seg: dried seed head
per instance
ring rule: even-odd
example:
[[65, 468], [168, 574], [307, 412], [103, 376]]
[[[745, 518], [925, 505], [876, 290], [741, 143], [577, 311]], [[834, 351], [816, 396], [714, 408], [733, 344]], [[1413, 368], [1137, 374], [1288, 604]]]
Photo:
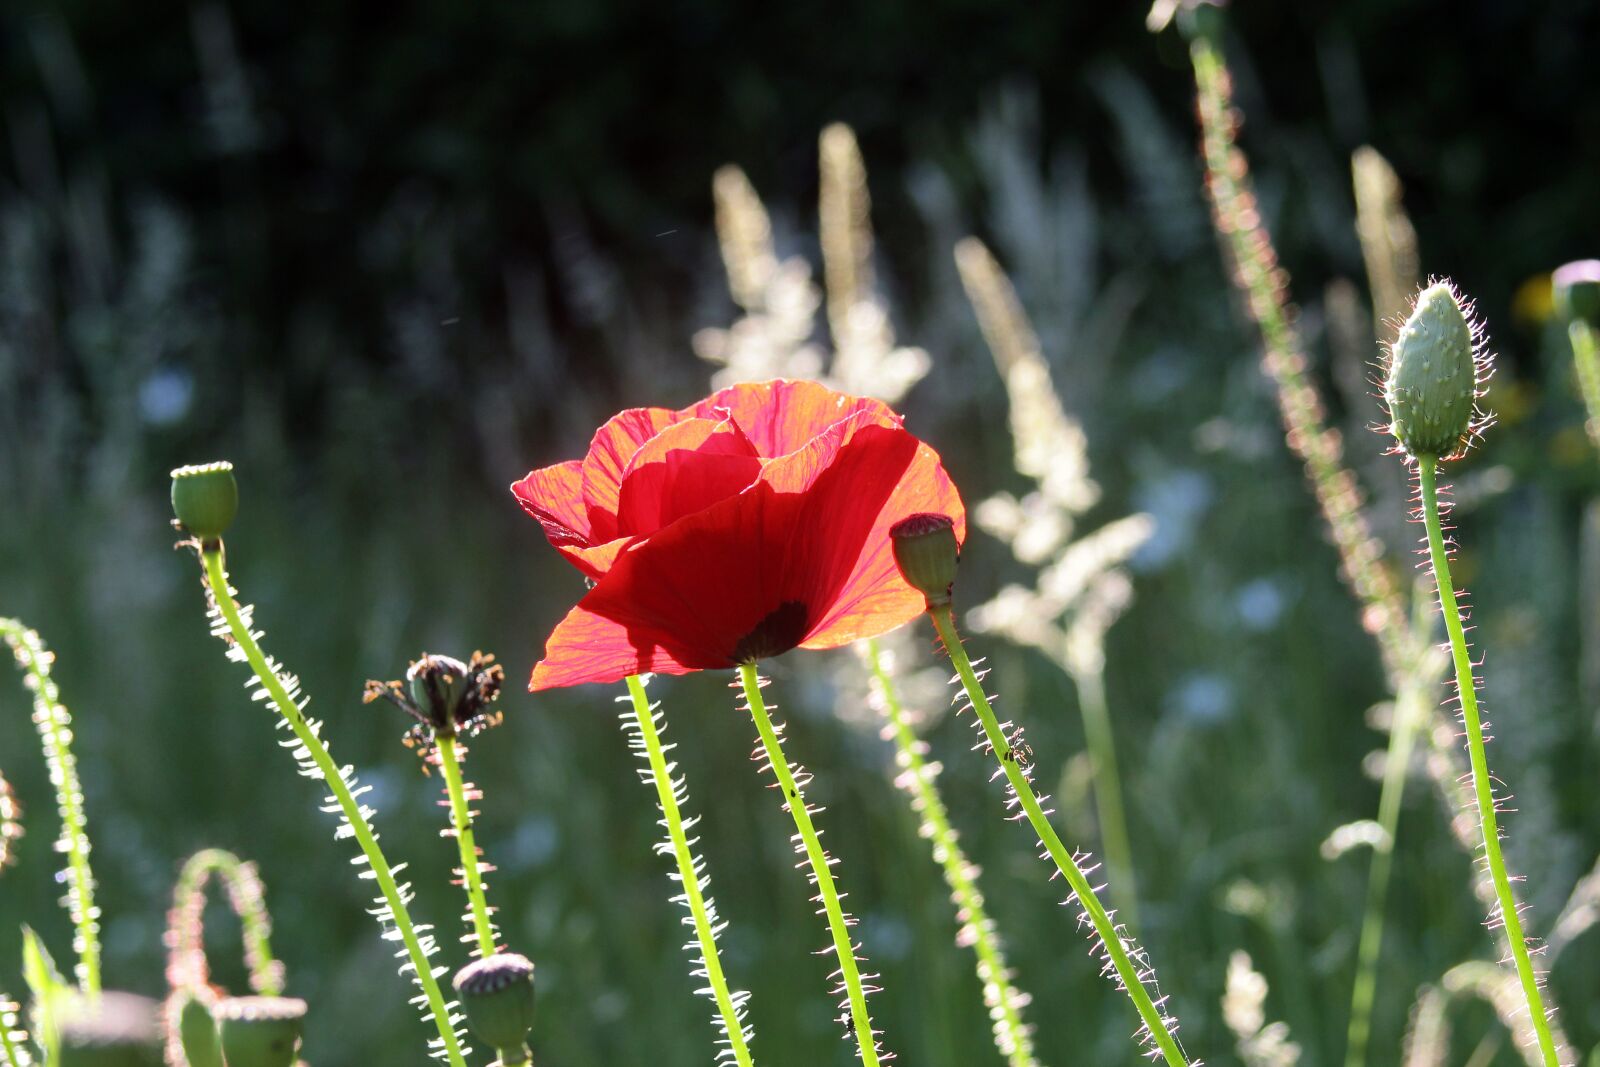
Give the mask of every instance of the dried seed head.
[[[533, 962], [518, 954], [501, 952], [475, 961], [460, 970], [454, 978], [453, 985], [460, 998], [469, 1026], [477, 1037], [501, 1053], [501, 1064], [526, 1063], [526, 1042], [534, 1021], [535, 991]], [[524, 1059], [514, 1058], [523, 1053]]]
[[297, 998], [251, 996], [221, 999], [212, 1010], [218, 1023], [223, 1054], [229, 1067], [290, 1067], [294, 1062], [307, 1009], [306, 1001]]
[[203, 543], [216, 542], [231, 524], [237, 512], [238, 492], [231, 462], [221, 461], [208, 464], [182, 467], [172, 470], [171, 499], [177, 526]]
[[1389, 428], [1403, 451], [1414, 457], [1430, 456], [1443, 460], [1462, 455], [1485, 421], [1475, 404], [1488, 373], [1488, 356], [1483, 350], [1481, 325], [1473, 320], [1470, 306], [1448, 281], [1436, 281], [1417, 293], [1411, 312], [1390, 348], [1384, 395], [1391, 421]]
[[468, 663], [446, 655], [425, 653], [410, 665], [404, 682], [367, 681], [364, 702], [386, 699], [413, 717], [424, 732], [439, 735], [472, 734], [499, 721], [493, 706], [502, 691], [504, 672], [493, 655], [475, 651]]
[[1568, 263], [1557, 269], [1552, 275], [1553, 297], [1556, 312], [1566, 322], [1582, 320], [1592, 327], [1600, 328], [1600, 260], [1592, 259]]
[[951, 592], [958, 570], [960, 547], [951, 518], [943, 514], [920, 513], [902, 520], [891, 527], [890, 534], [895, 559], [902, 576], [908, 584], [924, 594], [930, 607], [946, 605], [951, 602]]

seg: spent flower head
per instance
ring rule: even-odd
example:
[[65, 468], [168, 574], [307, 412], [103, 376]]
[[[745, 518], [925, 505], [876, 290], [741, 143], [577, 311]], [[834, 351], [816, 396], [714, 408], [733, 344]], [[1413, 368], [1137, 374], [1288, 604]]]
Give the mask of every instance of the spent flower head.
[[406, 739], [407, 745], [420, 745], [427, 752], [435, 735], [471, 735], [498, 724], [502, 716], [493, 706], [499, 697], [504, 678], [503, 667], [495, 662], [493, 656], [476, 650], [468, 662], [444, 655], [425, 653], [410, 665], [404, 682], [368, 680], [363, 699], [367, 704], [379, 699], [386, 699], [416, 720]]

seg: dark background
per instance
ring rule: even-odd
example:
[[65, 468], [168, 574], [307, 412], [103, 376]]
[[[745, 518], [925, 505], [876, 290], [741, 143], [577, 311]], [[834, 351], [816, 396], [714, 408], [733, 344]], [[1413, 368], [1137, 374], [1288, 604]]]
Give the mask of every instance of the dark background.
[[[385, 842], [416, 874], [419, 913], [449, 932], [455, 909], [434, 789], [397, 741], [403, 723], [357, 702], [363, 678], [397, 676], [419, 651], [495, 650], [518, 682], [580, 588], [503, 489], [530, 467], [580, 454], [594, 425], [625, 404], [688, 404], [707, 389], [689, 337], [733, 318], [711, 230], [710, 173], [737, 161], [773, 210], [781, 253], [815, 258], [816, 134], [831, 120], [855, 126], [871, 177], [880, 276], [902, 342], [928, 348], [935, 370], [905, 402], [914, 430], [941, 449], [970, 502], [1011, 487], [1003, 393], [951, 272], [949, 243], [978, 232], [1015, 276], [1070, 408], [1088, 428], [1104, 517], [1151, 511], [1165, 547], [1139, 563], [1137, 607], [1111, 635], [1109, 682], [1125, 762], [1149, 945], [1193, 1051], [1232, 1063], [1217, 1001], [1229, 951], [1249, 949], [1311, 1065], [1340, 1055], [1366, 856], [1322, 861], [1322, 837], [1377, 806], [1361, 757], [1383, 741], [1362, 719], [1384, 686], [1255, 366], [1255, 338], [1228, 290], [1199, 189], [1187, 55], [1178, 35], [1150, 36], [1138, 5], [842, 4], [99, 4], [13, 5], [0, 24], [0, 609], [42, 630], [77, 725], [112, 983], [159, 993], [163, 899], [183, 855], [215, 843], [260, 861], [293, 991], [314, 1001], [307, 1058], [315, 1063], [418, 1062], [421, 1037], [327, 823], [205, 627], [194, 560], [167, 550], [166, 469], [226, 455], [238, 465], [245, 500], [229, 561], [272, 651], [304, 678], [336, 752], [372, 782]], [[1372, 143], [1399, 171], [1428, 272], [1451, 275], [1479, 301], [1498, 349], [1501, 426], [1461, 470], [1464, 561], [1499, 739], [1490, 759], [1521, 801], [1508, 832], [1542, 932], [1598, 850], [1594, 596], [1580, 569], [1598, 550], [1580, 519], [1599, 486], [1558, 331], [1540, 315], [1540, 276], [1600, 246], [1600, 6], [1578, 3], [1240, 3], [1228, 39], [1259, 188], [1326, 382], [1350, 383], [1323, 335], [1323, 287], [1362, 274], [1348, 179], [1349, 151]], [[534, 1046], [546, 1066], [706, 1062], [705, 1004], [691, 997], [648, 807], [600, 690], [531, 698], [512, 685], [504, 724], [472, 760], [507, 938], [538, 961], [545, 1008]], [[967, 955], [950, 946], [950, 912], [872, 728], [831, 712], [860, 702], [826, 657], [791, 656], [772, 665], [798, 754], [817, 770], [826, 827], [885, 987], [876, 1011], [906, 1064], [996, 1063]], [[744, 758], [752, 738], [717, 677], [658, 681], [699, 812], [735, 983], [752, 989], [757, 1057], [777, 1064], [848, 1062], [822, 992], [821, 937], [790, 861], [781, 814]], [[1130, 1015], [1097, 978], [1018, 831], [1000, 821], [959, 722], [946, 718], [931, 733], [966, 842], [981, 864], [1049, 1063], [1129, 1063]], [[1489, 947], [1436, 801], [1418, 784], [1404, 826], [1372, 1062], [1393, 1062], [1414, 988]], [[0, 694], [0, 765], [30, 809], [20, 866], [0, 880], [0, 988], [16, 994], [17, 923], [36, 925], [63, 958], [70, 942], [51, 887], [53, 819], [20, 688]], [[1071, 689], [1047, 661], [994, 642], [1001, 689], [1052, 777], [1083, 745]], [[1564, 956], [1553, 983], [1576, 1045], [1600, 1044], [1600, 953], [1592, 935]], [[1374, 479], [1380, 525], [1405, 552], [1396, 466], [1375, 436], [1353, 434], [1354, 463]], [[976, 539], [962, 581], [973, 603], [1018, 574], [998, 543]], [[1495, 1029], [1486, 1008], [1461, 1004], [1453, 1063]], [[1333, 391], [1352, 430], [1379, 417], [1359, 387]], [[1242, 591], [1268, 588], [1282, 608], [1265, 626], [1238, 610]], [[1092, 842], [1067, 789], [1063, 827]], [[1109, 337], [1095, 325], [1114, 306], [1126, 319]]]

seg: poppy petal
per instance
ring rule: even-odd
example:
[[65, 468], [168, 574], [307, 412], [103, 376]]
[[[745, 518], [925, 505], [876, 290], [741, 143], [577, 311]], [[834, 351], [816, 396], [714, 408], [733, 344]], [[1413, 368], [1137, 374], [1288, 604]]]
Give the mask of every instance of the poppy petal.
[[570, 461], [532, 471], [510, 487], [525, 511], [541, 524], [551, 544], [559, 548], [568, 545], [587, 545], [589, 541], [589, 523], [582, 502], [582, 465], [580, 461]]
[[582, 495], [591, 536], [591, 543], [602, 543], [617, 538], [616, 516], [621, 482], [629, 461], [642, 446], [668, 426], [685, 418], [683, 414], [660, 408], [637, 408], [624, 411], [607, 421], [594, 435], [588, 454], [582, 462]]
[[618, 532], [633, 537], [647, 536], [682, 517], [705, 508], [750, 486], [761, 473], [762, 462], [753, 446], [736, 424], [727, 419], [693, 418], [668, 426], [643, 446], [629, 461], [621, 482], [617, 513]]
[[781, 379], [757, 383], [741, 383], [728, 387], [682, 412], [686, 416], [717, 417], [724, 413], [740, 426], [761, 455], [770, 459], [791, 454], [843, 419], [865, 411], [874, 421], [886, 426], [900, 426], [903, 420], [886, 405], [876, 399], [846, 396], [814, 381]]

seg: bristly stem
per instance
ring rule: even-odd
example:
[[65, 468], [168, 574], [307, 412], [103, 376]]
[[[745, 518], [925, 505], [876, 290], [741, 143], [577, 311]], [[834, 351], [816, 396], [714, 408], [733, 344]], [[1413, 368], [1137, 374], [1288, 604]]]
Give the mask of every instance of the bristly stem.
[[1538, 981], [1521, 923], [1518, 906], [1502, 855], [1493, 786], [1488, 768], [1472, 663], [1451, 578], [1448, 555], [1442, 531], [1436, 485], [1436, 456], [1426, 455], [1416, 457], [1429, 553], [1451, 650], [1470, 763], [1486, 863], [1496, 891], [1498, 917], [1503, 925], [1528, 1006], [1529, 1016], [1547, 1067], [1559, 1067], [1559, 1060], [1549, 1026]]
[[692, 851], [695, 841], [687, 835], [696, 820], [683, 818], [680, 802], [681, 780], [674, 777], [678, 766], [667, 758], [668, 747], [660, 740], [664, 725], [658, 722], [659, 710], [650, 704], [642, 677], [634, 674], [626, 679], [632, 710], [632, 725], [648, 762], [648, 771], [640, 772], [654, 784], [667, 840], [658, 850], [671, 852], [677, 867], [674, 879], [684, 888], [679, 898], [689, 910], [700, 956], [696, 976], [704, 976], [717, 1009], [724, 1042], [738, 1067], [753, 1067], [753, 1058], [748, 1045], [752, 1033], [743, 1021], [743, 1005], [748, 994], [730, 992], [721, 964], [716, 938], [721, 928], [713, 901], [703, 895], [710, 881]]
[[1025, 762], [1014, 750], [997, 719], [955, 629], [950, 605], [930, 605], [928, 612], [957, 671], [968, 698], [981, 724], [986, 740], [1036, 835], [1065, 879], [1092, 926], [1121, 985], [1134, 1004], [1149, 1038], [1170, 1067], [1188, 1067], [1188, 1062], [1168, 1024], [1172, 1022], [1152, 998], [1144, 983], [1146, 968], [1136, 966], [1131, 959], [1123, 937], [1099, 901], [1085, 873], [1073, 855], [1066, 850], [1041, 805], [1024, 770]]
[[54, 655], [46, 649], [38, 633], [14, 619], [0, 618], [0, 635], [11, 648], [34, 699], [33, 719], [41, 740], [62, 824], [57, 850], [68, 858], [63, 877], [67, 887], [63, 901], [75, 927], [74, 947], [79, 957], [75, 972], [82, 992], [95, 995], [101, 988], [101, 955], [99, 939], [99, 911], [94, 900], [95, 884], [89, 861], [90, 849], [82, 789], [71, 744], [73, 735], [71, 715], [60, 701], [58, 689], [49, 672]]
[[1415, 669], [1405, 677], [1395, 697], [1377, 818], [1383, 834], [1374, 846], [1368, 877], [1347, 1032], [1346, 1067], [1364, 1067], [1377, 985], [1377, 970], [1383, 938], [1387, 895], [1398, 823], [1417, 731], [1428, 721], [1427, 694], [1432, 691], [1428, 676]]
[[827, 919], [842, 984], [848, 1000], [848, 1025], [853, 1029], [863, 1067], [879, 1067], [880, 1054], [867, 1007], [866, 992], [858, 967], [849, 927], [855, 922], [845, 916], [831, 870], [831, 860], [823, 849], [800, 785], [782, 749], [780, 737], [769, 716], [761, 691], [762, 683], [754, 663], [745, 663], [738, 669], [749, 712], [755, 722], [766, 758], [783, 793], [785, 808], [791, 813], [809, 870]]
[[1575, 318], [1568, 324], [1568, 334], [1572, 349], [1581, 393], [1587, 412], [1586, 428], [1596, 448], [1600, 450], [1600, 340], [1591, 324], [1580, 318]]
[[1103, 672], [1073, 672], [1073, 677], [1078, 693], [1092, 767], [1092, 777], [1101, 836], [1111, 887], [1110, 891], [1123, 921], [1129, 928], [1137, 929], [1136, 886], [1114, 738], [1106, 696]]
[[344, 826], [362, 849], [371, 876], [377, 883], [390, 919], [404, 946], [414, 978], [438, 1032], [440, 1045], [452, 1067], [467, 1067], [450, 1009], [437, 983], [438, 973], [429, 962], [427, 951], [409, 914], [406, 898], [370, 824], [369, 817], [346, 780], [344, 769], [335, 763], [327, 747], [260, 648], [249, 625], [244, 620], [227, 578], [220, 540], [202, 546], [201, 555], [207, 582], [228, 634], [319, 775], [325, 781], [344, 818]]
[[465, 751], [459, 748], [453, 735], [438, 732], [435, 737], [441, 773], [445, 780], [451, 815], [451, 829], [458, 842], [462, 868], [463, 885], [469, 899], [470, 913], [478, 957], [488, 957], [496, 952], [496, 935], [486, 898], [480, 853], [476, 845], [470, 806], [460, 766]]
[[5, 1059], [4, 1067], [30, 1067], [32, 1061], [23, 1043], [26, 1039], [26, 1033], [13, 1030], [16, 1023], [16, 1005], [0, 993], [0, 1051], [4, 1051]]
[[913, 809], [922, 817], [923, 835], [929, 839], [934, 858], [940, 865], [961, 925], [957, 938], [958, 944], [970, 944], [977, 958], [977, 972], [991, 1019], [996, 1046], [1011, 1067], [1037, 1067], [1030, 1028], [1021, 1015], [1030, 998], [1013, 986], [1000, 939], [977, 882], [979, 871], [963, 853], [936, 783], [938, 767], [923, 757], [926, 746], [916, 735], [900, 701], [877, 640], [864, 641], [866, 658], [896, 752], [896, 761], [902, 772], [895, 782], [911, 795]]
[[223, 849], [206, 849], [192, 855], [184, 864], [175, 884], [165, 940], [168, 949], [167, 980], [173, 991], [185, 991], [208, 986], [210, 970], [204, 943], [204, 916], [207, 884], [214, 875], [222, 882], [229, 905], [240, 923], [243, 952], [252, 992], [266, 997], [283, 994], [285, 968], [270, 950], [271, 919], [265, 903], [264, 890], [256, 866]]

